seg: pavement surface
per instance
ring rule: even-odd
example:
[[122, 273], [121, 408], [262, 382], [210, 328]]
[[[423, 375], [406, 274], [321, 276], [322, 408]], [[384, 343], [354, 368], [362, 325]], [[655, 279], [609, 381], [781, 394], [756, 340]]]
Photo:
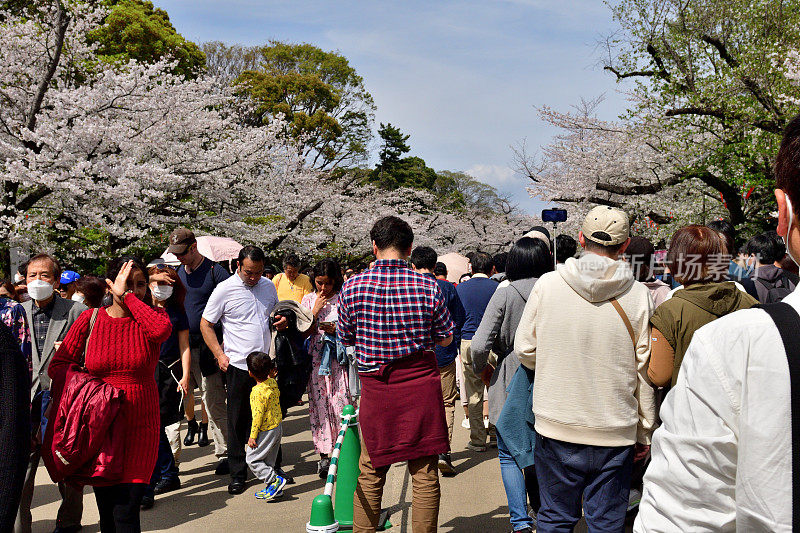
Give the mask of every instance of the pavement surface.
[[[282, 500], [267, 502], [257, 500], [253, 493], [264, 486], [254, 478], [250, 480], [245, 494], [233, 496], [227, 493], [228, 476], [215, 476], [214, 471], [216, 464], [212, 445], [202, 448], [192, 446], [183, 448], [180, 466], [182, 489], [156, 497], [155, 507], [141, 513], [142, 529], [148, 531], [257, 533], [300, 533], [305, 531], [313, 498], [324, 491], [324, 482], [316, 473], [318, 457], [314, 452], [306, 406], [292, 408], [284, 423], [283, 453], [285, 470], [295, 478], [296, 484], [286, 486]], [[457, 415], [452, 454], [453, 461], [459, 473], [454, 478], [441, 478], [442, 498], [439, 519], [439, 531], [467, 533], [510, 531], [507, 506], [496, 449], [491, 448], [482, 454], [466, 450], [470, 432], [460, 426], [461, 419]], [[411, 533], [411, 480], [405, 464], [391, 467], [384, 492], [383, 506], [391, 512], [392, 532]], [[39, 467], [33, 505], [33, 533], [49, 533], [53, 531], [60, 498], [57, 487], [51, 483], [44, 466]], [[86, 488], [84, 498], [83, 533], [99, 532], [97, 506], [90, 488]], [[583, 523], [575, 531], [586, 531]]]

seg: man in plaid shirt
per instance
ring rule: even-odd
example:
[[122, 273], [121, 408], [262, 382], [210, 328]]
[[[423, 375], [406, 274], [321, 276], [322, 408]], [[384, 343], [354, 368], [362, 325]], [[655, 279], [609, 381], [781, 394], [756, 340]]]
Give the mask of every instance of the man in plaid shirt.
[[454, 327], [443, 296], [434, 279], [412, 271], [406, 262], [413, 245], [413, 230], [404, 220], [389, 216], [377, 221], [370, 232], [376, 261], [373, 268], [348, 280], [340, 292], [337, 332], [343, 344], [354, 347], [362, 385], [362, 393], [359, 420], [364, 444], [361, 456], [361, 471], [354, 499], [354, 533], [375, 532], [378, 525], [383, 488], [390, 464], [406, 461], [413, 480], [412, 529], [414, 533], [433, 533], [437, 530], [440, 493], [438, 474], [438, 455], [450, 451], [439, 374], [433, 349], [435, 344], [446, 346], [452, 342]]

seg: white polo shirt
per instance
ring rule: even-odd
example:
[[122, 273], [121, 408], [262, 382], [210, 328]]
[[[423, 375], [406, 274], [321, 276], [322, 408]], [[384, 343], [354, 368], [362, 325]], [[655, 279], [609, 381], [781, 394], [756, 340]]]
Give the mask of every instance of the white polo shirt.
[[277, 293], [274, 284], [262, 276], [254, 287], [247, 286], [237, 273], [226, 280], [218, 284], [212, 293], [201, 317], [212, 323], [220, 321], [223, 327], [223, 350], [230, 360], [228, 364], [243, 370], [247, 370], [246, 358], [253, 351], [268, 352], [271, 340], [271, 336], [268, 322], [269, 316], [278, 301]]

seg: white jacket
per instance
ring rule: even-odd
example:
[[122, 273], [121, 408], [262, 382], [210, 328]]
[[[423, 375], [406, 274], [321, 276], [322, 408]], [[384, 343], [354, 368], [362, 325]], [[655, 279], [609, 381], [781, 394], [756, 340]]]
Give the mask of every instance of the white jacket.
[[[634, 280], [629, 264], [586, 252], [579, 260], [571, 258], [555, 272], [546, 274], [535, 284], [524, 310], [515, 337], [514, 347], [522, 364], [535, 371], [532, 408], [536, 419], [535, 430], [545, 437], [572, 443], [599, 446], [628, 446], [637, 441], [648, 445], [655, 418], [654, 394], [646, 374], [650, 350], [649, 322], [654, 306], [647, 287]], [[636, 339], [636, 348], [623, 321], [609, 300], [612, 296], [616, 298], [630, 320]]]
[[[668, 395], [661, 411], [663, 423], [653, 436], [652, 461], [644, 480], [644, 490], [634, 532], [791, 532], [792, 516], [790, 382], [787, 359], [780, 335], [772, 320], [762, 309], [736, 311], [697, 330], [685, 355], [676, 385]], [[800, 293], [796, 290], [783, 300], [800, 311]]]

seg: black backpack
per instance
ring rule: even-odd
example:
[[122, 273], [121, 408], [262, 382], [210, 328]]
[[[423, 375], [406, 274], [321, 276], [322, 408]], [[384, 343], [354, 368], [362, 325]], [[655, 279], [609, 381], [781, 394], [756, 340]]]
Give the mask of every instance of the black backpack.
[[760, 302], [764, 304], [776, 303], [782, 301], [787, 296], [793, 292], [794, 288], [786, 275], [781, 275], [776, 281], [772, 282], [766, 280], [762, 278], [754, 277], [753, 280], [767, 289], [767, 295], [765, 301]]

